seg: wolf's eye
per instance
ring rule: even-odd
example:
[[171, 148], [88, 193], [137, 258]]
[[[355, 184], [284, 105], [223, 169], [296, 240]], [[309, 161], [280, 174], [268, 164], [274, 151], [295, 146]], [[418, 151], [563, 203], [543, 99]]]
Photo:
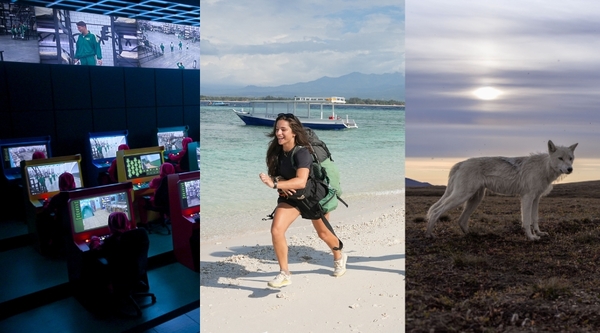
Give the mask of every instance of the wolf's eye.
[[561, 161], [563, 161], [563, 158], [561, 157], [557, 158]]

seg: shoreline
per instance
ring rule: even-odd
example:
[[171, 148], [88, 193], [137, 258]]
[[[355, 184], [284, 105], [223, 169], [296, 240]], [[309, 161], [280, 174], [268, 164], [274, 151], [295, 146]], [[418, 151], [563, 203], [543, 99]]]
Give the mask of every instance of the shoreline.
[[318, 238], [310, 221], [297, 219], [287, 233], [289, 266], [292, 273], [292, 285], [279, 289], [268, 288], [266, 283], [278, 273], [279, 268], [272, 247], [269, 229], [240, 236], [224, 237], [201, 241], [200, 294], [201, 332], [279, 332], [360, 331], [395, 332], [404, 325], [404, 197], [399, 195], [387, 195], [355, 202], [348, 208], [342, 206], [332, 213], [332, 225], [338, 236], [344, 243], [344, 252], [349, 255], [346, 274], [338, 278], [332, 277], [333, 261], [331, 250]]

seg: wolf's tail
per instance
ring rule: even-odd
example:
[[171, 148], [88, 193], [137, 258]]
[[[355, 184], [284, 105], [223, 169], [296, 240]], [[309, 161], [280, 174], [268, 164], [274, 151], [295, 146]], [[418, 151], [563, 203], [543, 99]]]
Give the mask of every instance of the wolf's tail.
[[460, 162], [452, 167], [449, 173], [448, 185], [442, 197], [435, 203], [430, 207], [427, 213], [427, 220], [430, 222], [433, 216], [438, 214], [439, 207], [444, 203], [446, 198], [450, 196], [454, 189], [455, 180], [455, 176], [459, 169], [462, 163]]

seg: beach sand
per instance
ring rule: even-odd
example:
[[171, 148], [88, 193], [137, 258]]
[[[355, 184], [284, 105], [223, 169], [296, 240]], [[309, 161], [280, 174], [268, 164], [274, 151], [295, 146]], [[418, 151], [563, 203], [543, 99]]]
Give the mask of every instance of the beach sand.
[[404, 332], [404, 279], [405, 275], [404, 216], [404, 196], [396, 194], [348, 200], [349, 208], [341, 205], [331, 215], [332, 224], [338, 236], [344, 243], [344, 252], [348, 254], [347, 272], [342, 277], [332, 277], [333, 257], [325, 243], [318, 238], [309, 220], [297, 219], [287, 233], [289, 252], [289, 263], [293, 284], [279, 289], [269, 288], [266, 283], [278, 274], [279, 269], [272, 247], [269, 229], [270, 222], [265, 222], [265, 232], [230, 238], [203, 240], [201, 246], [201, 277], [200, 290], [201, 332], [210, 333], [243, 332], [247, 333], [320, 332]]

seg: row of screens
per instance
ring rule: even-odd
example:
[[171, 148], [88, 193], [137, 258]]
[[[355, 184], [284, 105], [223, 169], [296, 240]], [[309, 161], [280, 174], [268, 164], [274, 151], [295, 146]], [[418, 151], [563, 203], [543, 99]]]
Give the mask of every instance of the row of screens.
[[[76, 234], [100, 228], [106, 227], [108, 223], [108, 217], [112, 212], [119, 211], [126, 213], [129, 219], [131, 219], [131, 210], [130, 203], [127, 192], [119, 192], [89, 197], [70, 201], [71, 218], [73, 222], [74, 231]], [[180, 181], [178, 188], [181, 206], [184, 209], [200, 206], [200, 184], [199, 179]]]
[[[118, 147], [122, 144], [127, 144], [126, 135], [110, 135], [112, 136], [90, 137], [90, 145], [92, 153], [92, 157], [93, 161], [110, 158], [115, 158]], [[183, 148], [182, 141], [187, 135], [186, 130], [178, 130], [174, 131], [162, 131], [157, 133], [158, 146], [163, 146], [165, 150], [165, 153], [177, 153]]]
[[[28, 187], [30, 196], [39, 196], [46, 193], [59, 191], [58, 177], [65, 172], [69, 172], [74, 176], [76, 187], [82, 187], [80, 169], [78, 161], [65, 161], [50, 164], [30, 165], [25, 167], [29, 182]], [[160, 167], [163, 162], [161, 152], [149, 153], [130, 155], [124, 156], [123, 160], [125, 168], [126, 177], [127, 181], [141, 178], [157, 176], [160, 174]]]
[[[200, 52], [200, 27], [173, 24], [86, 13], [85, 12], [24, 5], [0, 0], [0, 5], [9, 10], [0, 11], [0, 20], [6, 33], [0, 34], [0, 49], [4, 50], [4, 61], [77, 65], [87, 65], [92, 64], [81, 58], [82, 51], [78, 52], [78, 44], [82, 49], [91, 47], [78, 42], [82, 33], [78, 30], [77, 23], [84, 22], [88, 30], [95, 38], [96, 56], [102, 60], [101, 66], [188, 69], [199, 70]], [[96, 60], [93, 64], [100, 65]]]
[[[49, 157], [47, 144], [27, 144], [26, 143], [13, 146], [6, 146], [2, 148], [3, 160], [3, 165], [4, 169], [16, 168], [20, 167], [21, 161], [31, 160], [34, 152], [43, 152], [46, 157]], [[114, 136], [90, 137], [90, 144], [93, 161], [115, 158], [119, 145], [127, 143], [126, 135], [112, 135]], [[182, 140], [188, 134], [183, 130], [157, 132], [158, 146], [164, 146], [167, 154], [171, 152], [176, 153], [182, 149]]]

